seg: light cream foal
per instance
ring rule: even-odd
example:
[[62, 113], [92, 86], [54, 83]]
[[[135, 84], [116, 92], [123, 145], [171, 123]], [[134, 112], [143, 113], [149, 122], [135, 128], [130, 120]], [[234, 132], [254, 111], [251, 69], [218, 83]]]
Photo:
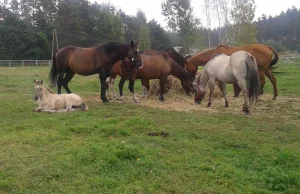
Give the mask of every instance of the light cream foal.
[[76, 94], [73, 93], [69, 94], [56, 94], [49, 88], [43, 83], [43, 80], [39, 81], [34, 80], [34, 100], [36, 100], [39, 106], [35, 109], [36, 111], [41, 112], [66, 112], [71, 111], [82, 110], [84, 111], [88, 109], [87, 105], [85, 104], [81, 98], [81, 97]]

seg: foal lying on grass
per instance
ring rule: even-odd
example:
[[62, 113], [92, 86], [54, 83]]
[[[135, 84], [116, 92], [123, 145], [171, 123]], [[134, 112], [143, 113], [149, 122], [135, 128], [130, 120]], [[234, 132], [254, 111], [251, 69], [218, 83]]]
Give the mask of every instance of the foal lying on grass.
[[88, 109], [88, 107], [78, 95], [72, 93], [70, 94], [56, 94], [49, 88], [43, 83], [43, 80], [39, 81], [34, 80], [34, 100], [38, 102], [39, 107], [36, 108], [35, 111], [42, 112], [66, 112], [80, 110], [84, 111]]

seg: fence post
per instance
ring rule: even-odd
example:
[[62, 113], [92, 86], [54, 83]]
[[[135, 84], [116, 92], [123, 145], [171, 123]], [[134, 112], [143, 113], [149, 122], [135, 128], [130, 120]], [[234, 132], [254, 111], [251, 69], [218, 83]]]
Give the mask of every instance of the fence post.
[[51, 66], [51, 60], [49, 60], [49, 66]]
[[24, 67], [24, 59], [22, 62], [22, 67]]
[[36, 61], [36, 67], [37, 65], [37, 59]]
[[11, 61], [9, 59], [9, 67], [11, 67]]

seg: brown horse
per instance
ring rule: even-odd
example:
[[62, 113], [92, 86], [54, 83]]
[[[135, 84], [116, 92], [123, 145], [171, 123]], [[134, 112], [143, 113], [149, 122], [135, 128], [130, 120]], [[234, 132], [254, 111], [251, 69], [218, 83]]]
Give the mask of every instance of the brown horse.
[[173, 60], [167, 56], [164, 52], [156, 51], [146, 51], [141, 54], [141, 58], [143, 62], [143, 66], [139, 68], [135, 68], [131, 61], [127, 60], [123, 60], [119, 62], [114, 65], [112, 71], [111, 76], [115, 78], [118, 73], [121, 77], [119, 84], [119, 89], [121, 99], [123, 94], [123, 86], [126, 79], [129, 79], [129, 89], [133, 96], [134, 101], [138, 102], [138, 100], [134, 93], [134, 83], [135, 79], [142, 79], [143, 87], [149, 88], [149, 79], [159, 79], [160, 83], [160, 93], [159, 100], [164, 101], [165, 84], [169, 75], [171, 74], [180, 79], [182, 87], [184, 88], [187, 93], [193, 92], [194, 90], [193, 85], [190, 80], [189, 73], [185, 69], [181, 67]]
[[53, 58], [53, 63], [49, 75], [53, 86], [57, 81], [58, 90], [58, 94], [62, 93], [61, 92], [62, 85], [68, 93], [72, 93], [68, 86], [68, 82], [72, 79], [75, 73], [86, 76], [98, 73], [99, 75], [101, 87], [101, 98], [103, 102], [108, 102], [107, 98], [105, 94], [105, 82], [108, 75], [112, 68], [113, 64], [122, 59], [126, 57], [130, 59], [136, 66], [140, 66], [142, 62], [137, 48], [138, 44], [131, 41], [131, 44], [117, 43], [112, 42], [107, 44], [101, 44], [94, 47], [85, 48], [70, 46], [65, 47], [57, 51]]
[[[224, 45], [220, 45], [215, 48], [201, 52], [187, 60], [187, 71], [191, 73], [194, 77], [195, 76], [199, 66], [204, 66], [214, 55], [218, 53], [222, 53], [230, 56], [232, 54], [238, 51], [246, 51], [255, 57], [257, 62], [258, 70], [260, 81], [260, 94], [264, 93], [263, 92], [263, 87], [265, 83], [265, 74], [269, 78], [273, 86], [274, 93], [273, 100], [275, 100], [278, 95], [277, 89], [276, 80], [271, 71], [270, 67], [276, 64], [279, 58], [277, 52], [272, 47], [260, 44], [251, 44], [253, 45], [248, 45], [240, 47], [233, 47]], [[239, 92], [237, 89], [240, 89], [235, 86], [235, 96], [238, 96]]]
[[[108, 80], [107, 81], [107, 88], [111, 90], [112, 90], [113, 95], [115, 96], [114, 88], [113, 86], [117, 75], [123, 75], [129, 79], [133, 76], [131, 72], [132, 71], [138, 71], [134, 69], [134, 68], [130, 70], [127, 68], [126, 67], [130, 66], [130, 64], [125, 62], [127, 61], [125, 60], [121, 61], [123, 62], [120, 61], [115, 64], [116, 68], [115, 71], [112, 72]], [[163, 51], [159, 51], [161, 52], [165, 54], [172, 59], [179, 65], [183, 68], [186, 69], [186, 63], [187, 65], [186, 57], [185, 57], [179, 53], [173, 48], [170, 48]], [[147, 95], [147, 91], [148, 91], [150, 86], [149, 84], [149, 80], [145, 80], [141, 79], [142, 84], [144, 93], [144, 96]], [[147, 53], [154, 52], [158, 52], [158, 51], [148, 50]], [[125, 68], [126, 70], [125, 71], [121, 71], [121, 68]], [[191, 74], [189, 75], [192, 81], [193, 79], [193, 78]], [[125, 66], [122, 66], [122, 64], [125, 64]], [[109, 90], [107, 90], [108, 92], [108, 96], [109, 94]], [[128, 73], [125, 73], [129, 71], [129, 75]]]

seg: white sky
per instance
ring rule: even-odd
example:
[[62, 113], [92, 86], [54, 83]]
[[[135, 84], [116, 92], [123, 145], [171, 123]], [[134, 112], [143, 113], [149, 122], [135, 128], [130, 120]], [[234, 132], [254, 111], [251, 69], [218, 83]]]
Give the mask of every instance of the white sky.
[[[162, 27], [166, 27], [165, 17], [161, 13], [161, 6], [162, 0], [89, 0], [90, 2], [107, 3], [109, 2], [115, 6], [121, 8], [126, 14], [131, 15], [135, 15], [138, 9], [140, 9], [145, 13], [148, 20], [154, 19], [160, 23]], [[300, 7], [300, 0], [255, 0], [256, 7], [255, 20], [263, 14], [275, 16], [280, 14], [283, 10], [285, 12], [288, 8], [292, 8], [293, 4], [298, 10]], [[191, 0], [191, 4], [193, 8], [195, 14], [201, 21], [202, 25], [206, 26], [206, 21], [202, 6], [203, 4], [203, 0]], [[212, 27], [216, 26], [216, 22], [212, 21]]]

